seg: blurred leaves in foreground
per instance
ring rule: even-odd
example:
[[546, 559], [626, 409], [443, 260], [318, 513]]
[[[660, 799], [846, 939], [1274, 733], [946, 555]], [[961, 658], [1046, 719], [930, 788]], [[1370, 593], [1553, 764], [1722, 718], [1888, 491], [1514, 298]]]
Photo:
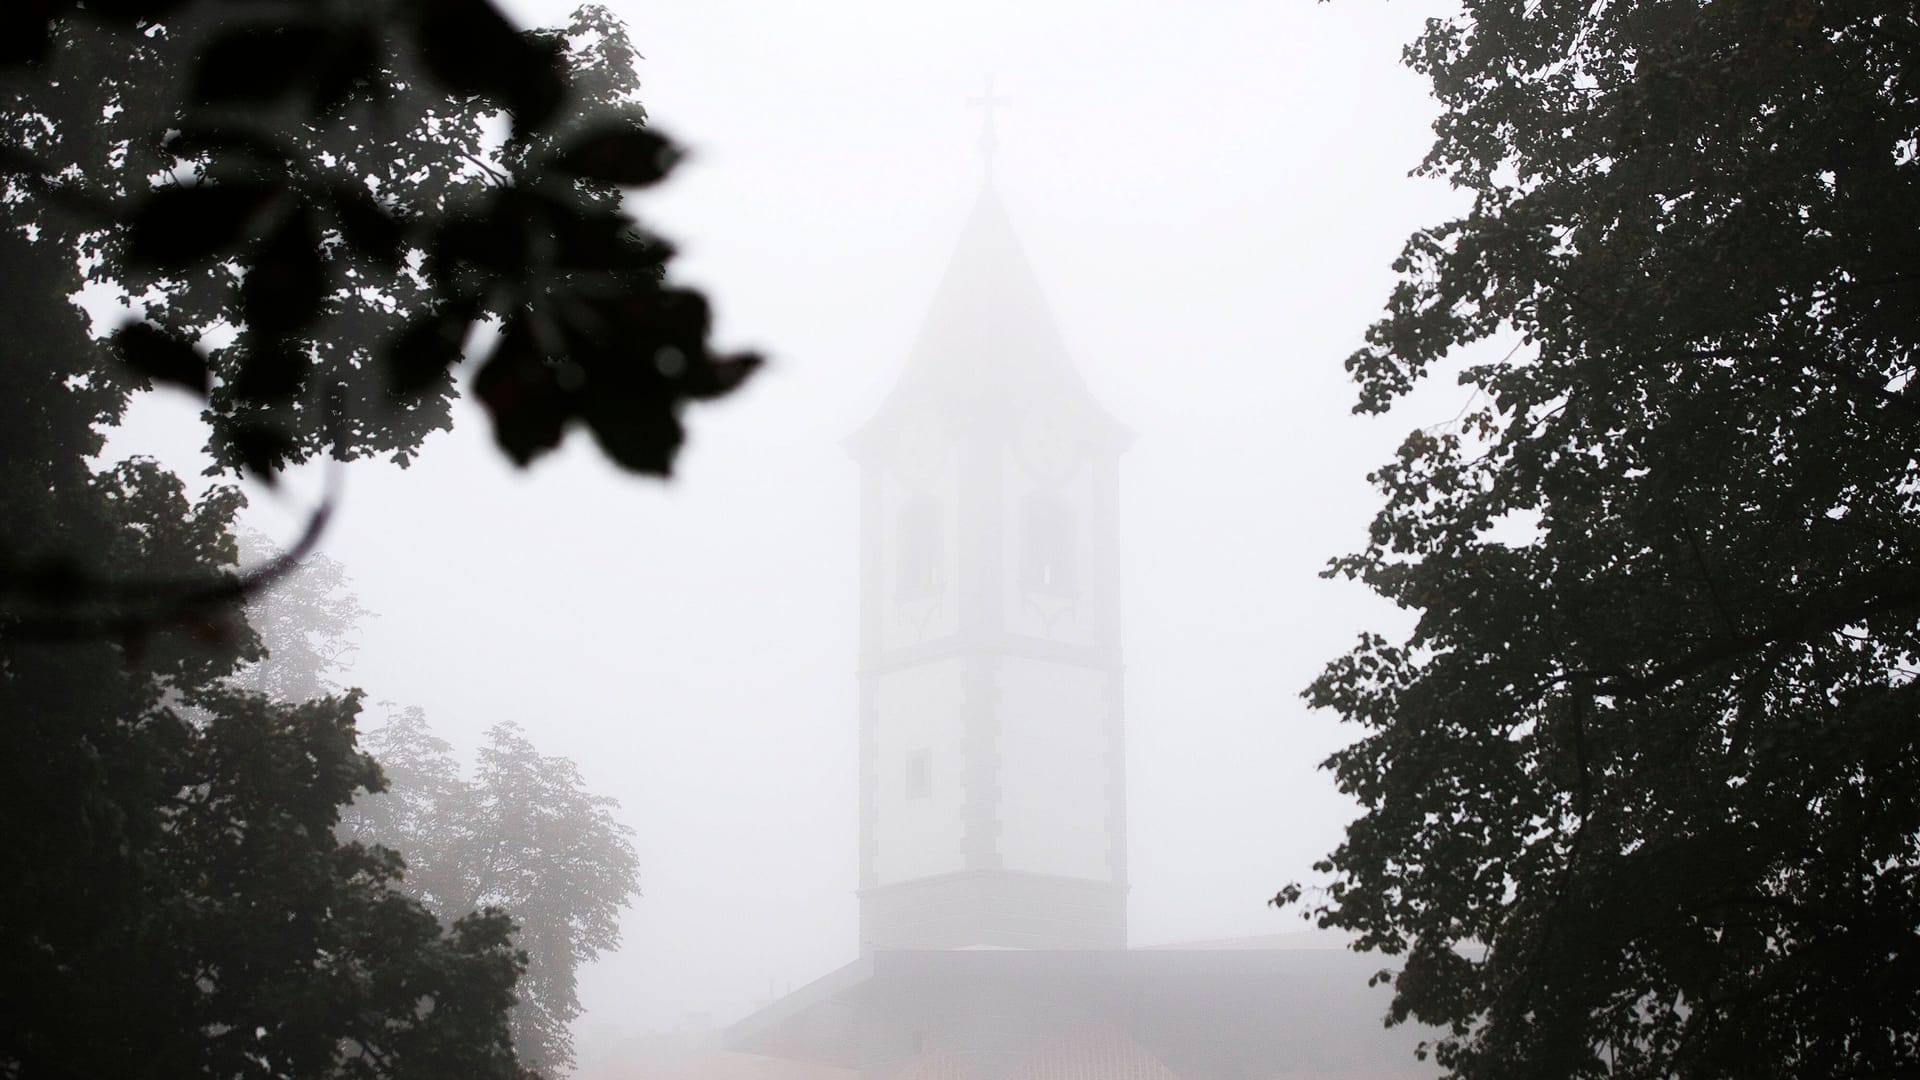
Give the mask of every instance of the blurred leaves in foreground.
[[[242, 573], [234, 523], [245, 499], [229, 485], [198, 495], [151, 459], [99, 460], [133, 394], [161, 384], [201, 400], [215, 472], [264, 478], [311, 457], [412, 459], [427, 434], [449, 426], [454, 367], [473, 354], [501, 448], [524, 463], [585, 425], [620, 466], [664, 474], [682, 439], [682, 406], [735, 388], [757, 361], [712, 350], [705, 301], [665, 280], [671, 250], [623, 211], [624, 189], [659, 181], [678, 154], [645, 124], [625, 29], [602, 8], [583, 8], [560, 30], [519, 33], [485, 0], [335, 0], [290, 4], [211, 0], [27, 0], [0, 6], [0, 441], [0, 825], [8, 834], [0, 869], [0, 1076], [525, 1077], [511, 1008], [519, 985], [565, 987], [541, 931], [562, 916], [535, 910], [521, 939], [493, 904], [514, 886], [496, 885], [445, 920], [403, 890], [401, 857], [337, 837], [342, 808], [385, 781], [355, 740], [362, 695], [324, 680], [333, 630], [321, 629], [305, 681], [252, 683], [270, 646], [290, 657], [299, 643], [256, 606], [298, 558]], [[126, 324], [97, 340], [80, 297], [122, 301]], [[590, 918], [571, 947], [606, 947], [610, 930]], [[290, 556], [304, 554], [325, 521], [325, 503]], [[546, 1063], [563, 1061], [551, 1042], [529, 1041]], [[553, 781], [551, 759], [534, 759], [533, 780]]]
[[664, 475], [682, 439], [682, 406], [730, 392], [758, 365], [756, 356], [715, 352], [704, 298], [664, 281], [672, 250], [625, 212], [622, 193], [660, 182], [681, 157], [674, 143], [647, 127], [624, 29], [604, 8], [582, 8], [562, 31], [519, 33], [485, 0], [288, 4], [203, 0], [196, 3], [66, 5], [16, 38], [1, 87], [14, 224], [82, 259], [89, 283], [121, 291], [134, 310], [114, 345], [132, 380], [161, 380], [205, 398], [215, 461], [264, 476], [321, 452], [343, 459], [382, 453], [406, 464], [427, 432], [447, 426], [452, 370], [471, 353], [481, 358], [480, 393], [503, 451], [522, 464], [558, 444], [568, 426], [584, 425], [617, 464]]

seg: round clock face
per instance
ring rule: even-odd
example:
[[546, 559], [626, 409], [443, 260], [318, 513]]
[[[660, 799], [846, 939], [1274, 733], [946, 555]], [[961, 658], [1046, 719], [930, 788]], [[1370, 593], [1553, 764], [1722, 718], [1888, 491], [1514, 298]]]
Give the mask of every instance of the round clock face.
[[1060, 483], [1071, 477], [1081, 461], [1081, 444], [1061, 425], [1039, 417], [1029, 416], [1021, 422], [1018, 439], [1018, 452], [1023, 462], [1036, 478], [1046, 483]]

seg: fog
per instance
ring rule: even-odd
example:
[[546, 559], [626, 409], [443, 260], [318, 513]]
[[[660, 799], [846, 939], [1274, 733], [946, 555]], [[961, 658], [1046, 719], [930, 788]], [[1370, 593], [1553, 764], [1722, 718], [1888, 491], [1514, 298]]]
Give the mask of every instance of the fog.
[[[1299, 690], [1364, 627], [1392, 629], [1402, 618], [1355, 585], [1317, 577], [1328, 558], [1361, 545], [1375, 499], [1364, 478], [1408, 430], [1455, 417], [1467, 393], [1440, 378], [1387, 419], [1357, 418], [1341, 363], [1387, 298], [1391, 261], [1408, 232], [1460, 208], [1444, 185], [1408, 177], [1426, 149], [1434, 107], [1398, 52], [1439, 5], [1267, 0], [1200, 5], [1079, 0], [882, 3], [677, 0], [616, 5], [646, 57], [641, 73], [652, 120], [692, 149], [687, 165], [633, 208], [682, 249], [675, 276], [710, 294], [724, 345], [764, 350], [771, 367], [739, 395], [689, 414], [692, 442], [666, 485], [621, 474], [581, 437], [525, 472], [506, 464], [471, 401], [410, 467], [354, 465], [322, 550], [347, 566], [370, 619], [348, 678], [373, 700], [423, 707], [435, 730], [464, 748], [497, 721], [517, 720], [544, 751], [576, 759], [591, 790], [618, 798], [640, 855], [643, 897], [625, 915], [623, 947], [582, 973], [581, 1062], [633, 1034], [727, 1021], [850, 960], [856, 952], [859, 473], [840, 442], [872, 414], [896, 378], [984, 178], [976, 97], [987, 78], [1011, 102], [998, 112], [993, 178], [1078, 369], [1103, 407], [1137, 435], [1120, 466], [1118, 525], [1124, 629], [1131, 942], [1143, 945], [1281, 932], [1301, 925], [1263, 902], [1333, 846], [1352, 810], [1314, 766], [1350, 735], [1302, 706]], [[113, 448], [191, 465], [194, 406], [163, 394], [142, 401]], [[274, 493], [251, 487], [250, 524], [283, 537], [299, 530], [320, 478], [308, 469]], [[571, 3], [518, 3], [512, 10], [528, 26], [562, 20]]]

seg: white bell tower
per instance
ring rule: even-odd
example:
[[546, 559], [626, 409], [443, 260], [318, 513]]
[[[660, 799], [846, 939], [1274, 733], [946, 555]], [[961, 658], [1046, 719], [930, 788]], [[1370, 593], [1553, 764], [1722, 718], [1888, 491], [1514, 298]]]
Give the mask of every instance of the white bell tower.
[[898, 384], [874, 417], [848, 441], [862, 471], [861, 792], [861, 949], [1118, 948], [1126, 946], [1127, 858], [1116, 519], [1117, 463], [1131, 435], [1098, 406], [1073, 367], [999, 198], [988, 182], [974, 208]]

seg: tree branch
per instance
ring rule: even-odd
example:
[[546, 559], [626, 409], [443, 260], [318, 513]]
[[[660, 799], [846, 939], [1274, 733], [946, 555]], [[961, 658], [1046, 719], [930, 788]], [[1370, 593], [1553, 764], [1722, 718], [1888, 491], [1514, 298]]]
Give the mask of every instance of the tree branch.
[[1643, 696], [1737, 656], [1777, 643], [1804, 640], [1820, 633], [1834, 632], [1843, 627], [1880, 614], [1912, 608], [1920, 608], [1920, 583], [1903, 579], [1887, 590], [1876, 589], [1850, 604], [1821, 610], [1800, 609], [1795, 615], [1785, 618], [1757, 633], [1730, 636], [1714, 644], [1640, 674], [1622, 670], [1609, 671], [1571, 670], [1560, 681], [1572, 685], [1583, 679], [1597, 691], [1624, 697]]
[[1843, 386], [1903, 414], [1909, 420], [1920, 422], [1920, 404], [1907, 397], [1828, 359], [1797, 350], [1752, 349], [1694, 350], [1688, 354], [1692, 359], [1711, 360], [1787, 360], [1800, 363], [1830, 376]]
[[[299, 538], [283, 553], [254, 568], [214, 583], [150, 580], [60, 582], [60, 611], [9, 616], [0, 612], [0, 636], [33, 640], [72, 640], [85, 638], [138, 636], [156, 629], [187, 623], [257, 595], [294, 570], [317, 545], [337, 504], [339, 471], [336, 467], [329, 475], [328, 490], [311, 514]], [[0, 604], [47, 593], [50, 582], [27, 573], [0, 578]], [[96, 608], [106, 608], [106, 613], [89, 613]]]

